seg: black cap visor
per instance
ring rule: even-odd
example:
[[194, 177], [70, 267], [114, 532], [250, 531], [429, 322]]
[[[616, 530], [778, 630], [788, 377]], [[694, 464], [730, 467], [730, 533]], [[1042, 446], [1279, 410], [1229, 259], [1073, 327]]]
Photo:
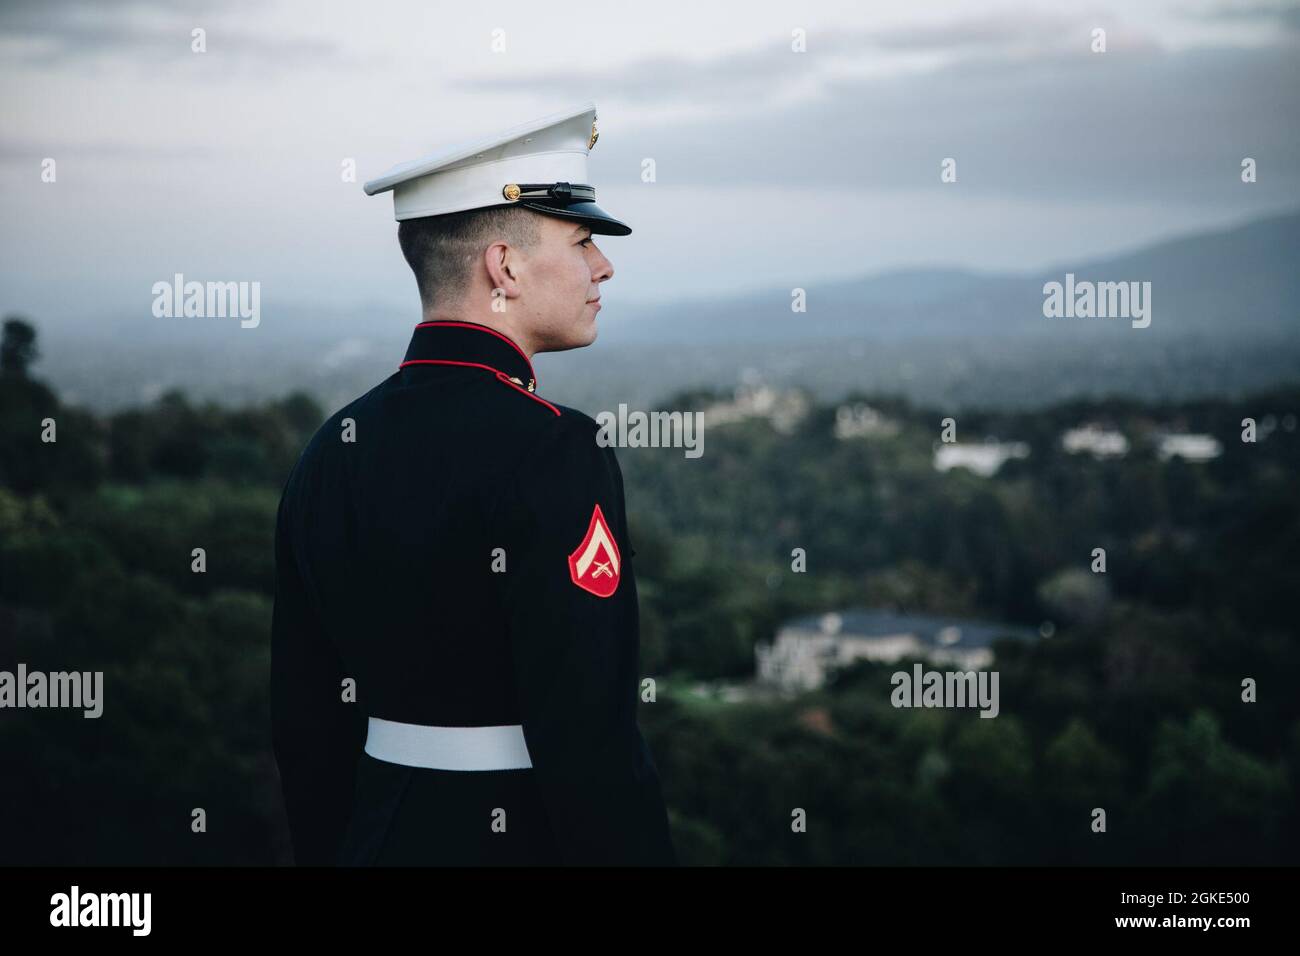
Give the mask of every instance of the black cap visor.
[[572, 202], [567, 204], [550, 204], [542, 201], [524, 200], [514, 204], [532, 209], [538, 212], [586, 224], [594, 234], [624, 236], [631, 234], [631, 228], [605, 211], [593, 201]]

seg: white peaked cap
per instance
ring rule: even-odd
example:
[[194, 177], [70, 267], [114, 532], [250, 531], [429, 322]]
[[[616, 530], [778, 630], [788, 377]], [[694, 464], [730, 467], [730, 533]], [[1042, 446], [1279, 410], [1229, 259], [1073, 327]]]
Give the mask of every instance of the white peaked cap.
[[583, 222], [596, 234], [630, 235], [631, 229], [595, 204], [595, 190], [588, 180], [588, 155], [597, 138], [595, 104], [590, 102], [575, 108], [528, 122], [492, 136], [451, 146], [426, 157], [398, 165], [363, 186], [367, 196], [393, 190], [395, 219], [399, 221], [476, 209], [521, 205], [542, 213]]

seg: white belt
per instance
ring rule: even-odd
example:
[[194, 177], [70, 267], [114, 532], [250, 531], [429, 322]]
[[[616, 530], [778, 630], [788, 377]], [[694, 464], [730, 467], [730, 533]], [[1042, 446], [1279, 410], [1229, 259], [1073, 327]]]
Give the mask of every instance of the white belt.
[[459, 727], [410, 724], [370, 717], [365, 752], [371, 756], [387, 762], [431, 769], [474, 771], [523, 769], [532, 767], [521, 725]]

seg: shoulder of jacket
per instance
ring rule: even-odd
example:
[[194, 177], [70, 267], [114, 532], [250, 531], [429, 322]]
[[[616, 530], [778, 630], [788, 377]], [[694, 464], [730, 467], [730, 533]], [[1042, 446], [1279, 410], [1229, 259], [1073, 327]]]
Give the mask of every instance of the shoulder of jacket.
[[377, 387], [356, 398], [327, 417], [308, 441], [301, 458], [305, 459], [317, 456], [333, 442], [341, 441], [346, 427], [356, 427], [358, 417], [377, 391]]
[[[386, 383], [380, 383], [329, 415], [309, 438], [290, 471], [285, 484], [285, 493], [293, 492], [309, 475], [318, 475], [328, 460], [337, 460], [332, 453], [337, 449], [347, 447], [347, 441], [354, 441], [365, 409], [383, 389]], [[351, 436], [347, 435], [349, 428], [353, 430]]]
[[602, 446], [598, 440], [600, 427], [592, 417], [581, 411], [567, 406], [556, 405], [561, 413], [541, 422], [523, 452], [520, 464], [521, 470], [544, 469], [554, 472], [581, 472], [600, 465], [609, 455], [612, 450]]
[[594, 447], [598, 447], [597, 436], [602, 428], [595, 419], [583, 411], [563, 405], [556, 405], [560, 412], [550, 424], [548, 430], [558, 440], [579, 441], [585, 444], [589, 442]]

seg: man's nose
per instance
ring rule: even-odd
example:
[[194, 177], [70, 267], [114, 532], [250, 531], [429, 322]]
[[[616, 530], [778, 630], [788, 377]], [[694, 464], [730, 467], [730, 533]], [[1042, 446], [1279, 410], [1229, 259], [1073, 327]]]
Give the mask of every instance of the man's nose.
[[614, 269], [609, 259], [597, 248], [593, 244], [592, 248], [596, 251], [596, 260], [593, 264], [592, 273], [593, 281], [598, 282], [604, 281], [612, 277], [614, 273]]

